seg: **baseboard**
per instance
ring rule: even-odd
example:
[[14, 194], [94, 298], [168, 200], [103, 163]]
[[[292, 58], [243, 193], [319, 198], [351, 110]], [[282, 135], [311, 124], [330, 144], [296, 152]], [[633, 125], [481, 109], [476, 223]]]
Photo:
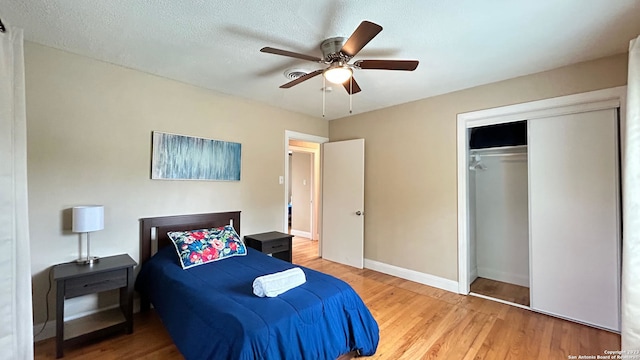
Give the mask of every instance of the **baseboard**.
[[35, 342], [41, 341], [50, 338], [55, 337], [56, 327], [56, 320], [48, 321], [43, 330], [43, 323], [34, 325], [33, 327], [34, 341]]
[[525, 275], [502, 272], [498, 270], [488, 268], [478, 267], [477, 272], [477, 276], [489, 279], [508, 283], [526, 287], [529, 287], [529, 278]]
[[[34, 343], [40, 341], [50, 338], [56, 337], [56, 319], [52, 319], [47, 322], [43, 329], [44, 323], [36, 324], [33, 327]], [[97, 313], [110, 310], [119, 307], [119, 304], [115, 304], [110, 306], [98, 309], [83, 312], [75, 314], [66, 318], [66, 321], [74, 320], [79, 318]], [[138, 298], [134, 298], [134, 313], [138, 313], [140, 308], [140, 302]], [[55, 313], [49, 315], [55, 317]], [[40, 333], [36, 335], [39, 331]]]
[[290, 232], [291, 235], [307, 238], [307, 239], [311, 239], [311, 233], [307, 231], [308, 232], [297, 230], [291, 229]]
[[478, 269], [476, 268], [472, 268], [469, 274], [469, 276], [468, 283], [471, 284], [478, 278]]
[[456, 293], [458, 293], [458, 282], [432, 275], [384, 263], [369, 259], [364, 259], [364, 266], [365, 268], [381, 272], [390, 275], [441, 289]]

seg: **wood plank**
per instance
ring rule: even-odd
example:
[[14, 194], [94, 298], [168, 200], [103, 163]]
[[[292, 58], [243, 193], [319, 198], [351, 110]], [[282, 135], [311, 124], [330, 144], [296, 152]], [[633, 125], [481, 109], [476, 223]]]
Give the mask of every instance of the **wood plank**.
[[478, 277], [471, 285], [470, 290], [475, 293], [515, 303], [526, 306], [530, 306], [530, 292], [528, 287], [521, 286], [485, 278]]
[[[294, 237], [293, 261], [298, 264], [332, 274], [350, 283], [363, 299], [378, 322], [380, 330], [380, 342], [376, 354], [369, 359], [522, 359], [567, 359], [568, 355], [593, 355], [602, 354], [604, 350], [620, 350], [620, 338], [617, 334], [476, 297], [460, 295], [368, 270], [357, 269], [318, 258], [317, 242]], [[65, 348], [65, 359], [123, 360], [134, 359], [183, 359], [154, 311], [144, 314], [135, 314], [135, 331], [132, 335], [118, 334], [98, 342], [80, 344]], [[53, 338], [35, 344], [35, 360], [55, 359], [55, 342]]]
[[67, 322], [65, 324], [65, 333], [64, 339], [74, 338], [87, 333], [119, 324], [122, 324], [126, 319], [119, 308], [116, 308], [104, 311]]

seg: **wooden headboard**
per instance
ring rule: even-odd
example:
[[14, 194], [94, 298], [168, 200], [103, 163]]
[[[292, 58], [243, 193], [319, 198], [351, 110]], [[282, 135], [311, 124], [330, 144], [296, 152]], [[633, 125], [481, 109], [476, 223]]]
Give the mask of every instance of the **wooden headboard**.
[[232, 222], [234, 228], [238, 234], [241, 234], [240, 225], [240, 211], [234, 211], [232, 212], [210, 213], [144, 218], [140, 219], [140, 247], [141, 245], [140, 260], [141, 264], [145, 263], [152, 255], [152, 229], [155, 229], [155, 233], [157, 237], [157, 249], [171, 245], [171, 241], [168, 237], [167, 233], [171, 231], [182, 231], [216, 227], [227, 225]]

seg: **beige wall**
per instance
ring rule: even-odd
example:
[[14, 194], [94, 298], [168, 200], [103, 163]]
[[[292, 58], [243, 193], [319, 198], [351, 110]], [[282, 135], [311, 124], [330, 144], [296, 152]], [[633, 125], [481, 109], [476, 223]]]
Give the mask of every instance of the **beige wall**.
[[[28, 168], [29, 202], [35, 323], [44, 322], [47, 272], [51, 265], [75, 259], [78, 255], [78, 235], [69, 232], [70, 225], [64, 210], [79, 204], [103, 204], [105, 208], [105, 229], [92, 234], [92, 253], [101, 256], [128, 252], [137, 261], [139, 252], [139, 218], [176, 214], [242, 210], [242, 234], [283, 229], [284, 187], [278, 183], [278, 176], [284, 175], [284, 129], [321, 136], [328, 136], [328, 125], [326, 121], [206, 90], [163, 78], [97, 61], [32, 43], [26, 43], [26, 89], [28, 128]], [[153, 130], [238, 142], [242, 144], [242, 170], [240, 182], [177, 181], [150, 180], [151, 134]], [[96, 308], [98, 299], [80, 299], [70, 304], [69, 314]], [[53, 290], [50, 299], [50, 309], [54, 309]]]
[[372, 112], [330, 121], [329, 132], [331, 141], [359, 138], [366, 138], [365, 170], [365, 258], [457, 281], [457, 198], [456, 157], [456, 116], [460, 113], [624, 85], [627, 78], [627, 53], [605, 58], [434, 97]]

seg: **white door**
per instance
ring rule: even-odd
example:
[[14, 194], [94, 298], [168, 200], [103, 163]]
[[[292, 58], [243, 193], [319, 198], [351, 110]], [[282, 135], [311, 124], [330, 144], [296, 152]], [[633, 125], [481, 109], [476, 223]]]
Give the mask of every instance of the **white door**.
[[531, 267], [531, 307], [536, 310], [613, 330], [619, 330], [620, 234], [617, 110], [609, 109], [582, 113], [530, 120], [528, 124], [529, 156]]
[[323, 154], [322, 187], [323, 199], [322, 222], [322, 258], [359, 268], [364, 268], [364, 252], [363, 248], [364, 234], [364, 139], [350, 140], [323, 144]]

